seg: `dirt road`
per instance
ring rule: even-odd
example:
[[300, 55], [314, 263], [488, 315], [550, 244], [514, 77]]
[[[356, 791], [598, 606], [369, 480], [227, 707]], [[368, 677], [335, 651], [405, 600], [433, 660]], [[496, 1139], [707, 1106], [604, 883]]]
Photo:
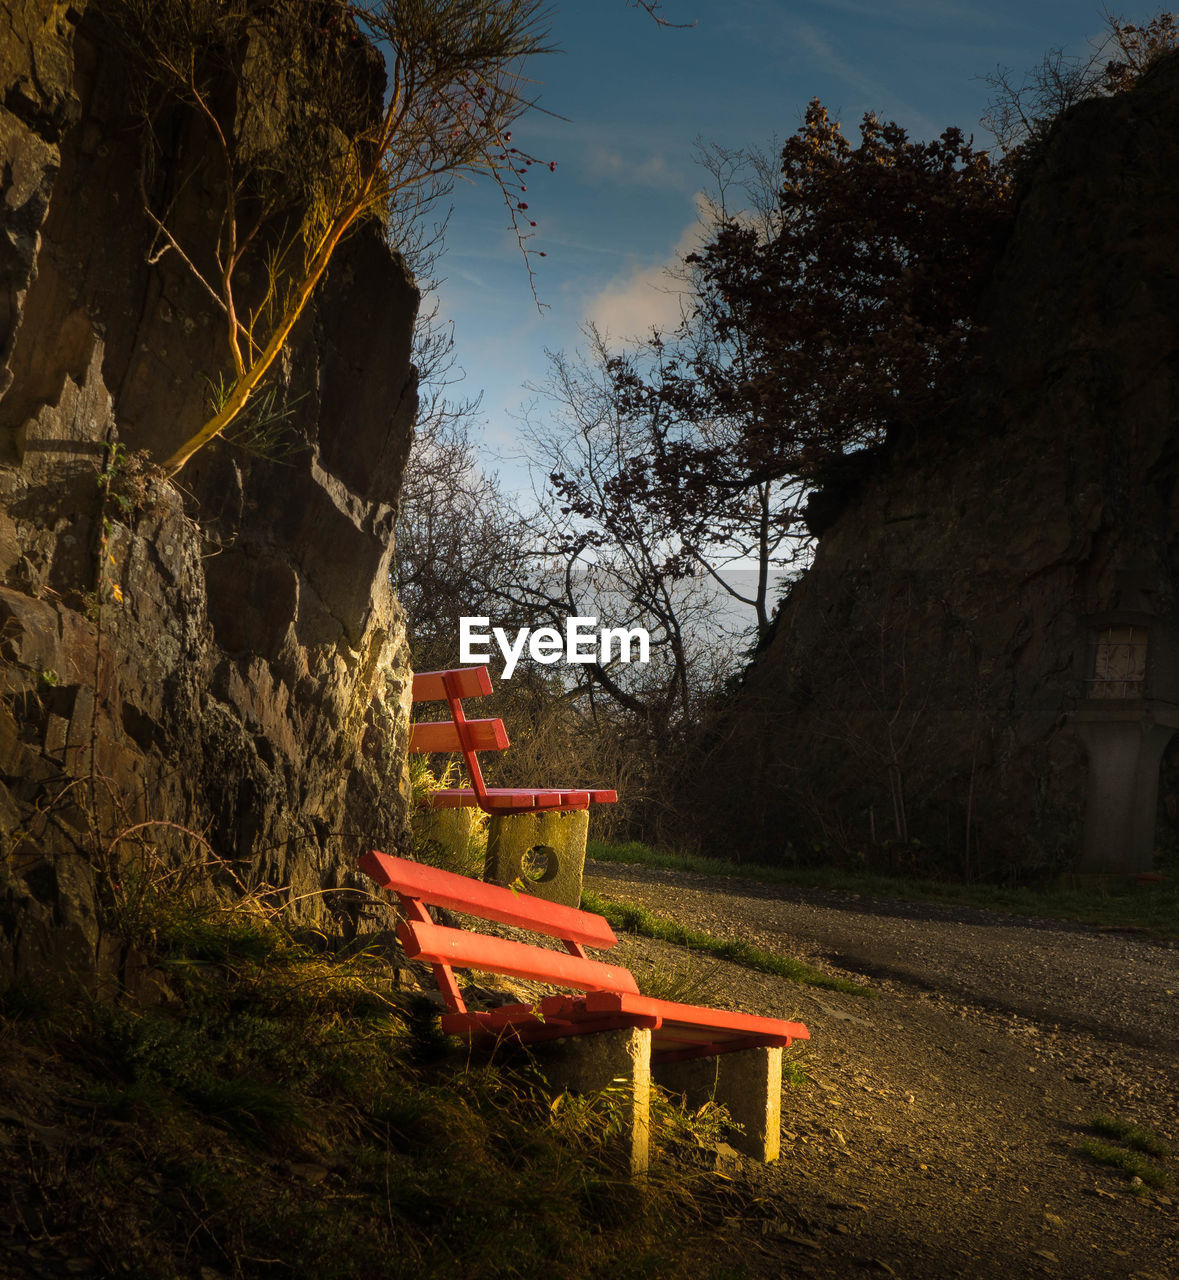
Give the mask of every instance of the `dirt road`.
[[[1135, 1186], [1127, 1174], [1095, 1163], [1079, 1152], [1095, 1113], [1147, 1126], [1174, 1148], [1179, 1130], [1179, 947], [1139, 936], [978, 911], [789, 890], [736, 879], [598, 863], [587, 867], [587, 886], [606, 898], [631, 901], [721, 937], [737, 937], [845, 976], [862, 976], [877, 994], [872, 999], [803, 986], [719, 962], [713, 974], [716, 1003], [805, 1020], [814, 1038], [789, 1052], [806, 1073], [804, 1085], [786, 1090], [782, 1159], [769, 1168], [738, 1159], [728, 1170], [756, 1199], [725, 1225], [734, 1250], [764, 1275], [952, 1277], [1068, 1277], [1179, 1280], [1179, 1188]], [[666, 958], [667, 948], [647, 940], [626, 939], [618, 957], [633, 968]], [[1151, 1162], [1179, 1178], [1179, 1161], [1172, 1157]]]

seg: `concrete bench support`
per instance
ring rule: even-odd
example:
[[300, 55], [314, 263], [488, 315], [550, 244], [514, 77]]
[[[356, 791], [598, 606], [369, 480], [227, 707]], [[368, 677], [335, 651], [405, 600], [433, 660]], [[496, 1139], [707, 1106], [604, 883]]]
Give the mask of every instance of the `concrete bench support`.
[[536, 810], [491, 816], [489, 820], [485, 880], [510, 887], [517, 879], [525, 881], [530, 895], [575, 908], [580, 906], [589, 818], [588, 809], [575, 810]]
[[536, 1047], [537, 1060], [551, 1085], [584, 1094], [610, 1090], [610, 1095], [623, 1110], [623, 1127], [618, 1140], [620, 1158], [632, 1176], [645, 1174], [649, 1166], [651, 1030], [638, 1028], [626, 1028], [575, 1037]]
[[481, 813], [477, 808], [460, 808], [438, 809], [419, 808], [412, 816], [412, 826], [415, 843], [415, 856], [426, 862], [463, 875], [478, 876], [483, 859], [482, 850], [473, 850]]
[[673, 1063], [657, 1064], [653, 1071], [656, 1083], [673, 1093], [682, 1094], [689, 1109], [695, 1109], [710, 1100], [723, 1104], [742, 1131], [733, 1130], [729, 1136], [730, 1145], [745, 1154], [765, 1162], [777, 1159], [780, 1149], [782, 1076], [782, 1048], [762, 1047]]

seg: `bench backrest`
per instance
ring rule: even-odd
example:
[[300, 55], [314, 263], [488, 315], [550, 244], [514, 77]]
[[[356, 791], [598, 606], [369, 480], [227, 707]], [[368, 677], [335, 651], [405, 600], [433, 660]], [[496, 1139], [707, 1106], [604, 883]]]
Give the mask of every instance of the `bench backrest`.
[[468, 720], [462, 706], [462, 698], [490, 695], [493, 691], [486, 665], [445, 671], [421, 673], [413, 677], [412, 698], [414, 702], [446, 700], [451, 714], [451, 721], [417, 723], [410, 728], [409, 751], [417, 753], [440, 752], [458, 752], [463, 755], [472, 789], [480, 799], [486, 798], [486, 788], [476, 752], [484, 750], [504, 750], [511, 744], [501, 719]]
[[462, 698], [489, 695], [493, 690], [486, 666], [474, 667], [423, 673], [414, 676], [412, 694], [414, 702], [446, 700], [452, 715], [449, 721], [415, 723], [410, 729], [409, 751], [421, 753], [433, 752], [462, 753], [470, 781], [470, 789], [442, 789], [433, 793], [429, 803], [436, 807], [475, 802], [488, 813], [533, 809], [564, 811], [587, 808], [590, 803], [616, 803], [617, 791], [610, 789], [561, 787], [487, 789], [478, 758], [479, 751], [504, 750], [511, 744], [501, 719], [468, 719], [462, 705]]
[[[451, 970], [455, 967], [480, 969], [588, 991], [639, 992], [628, 969], [590, 959], [583, 948], [609, 949], [617, 940], [608, 922], [600, 916], [373, 850], [360, 859], [360, 867], [380, 885], [399, 896], [405, 918], [397, 930], [408, 957], [426, 959], [433, 967], [438, 984], [452, 1012], [466, 1012]], [[523, 942], [437, 925], [425, 911], [427, 904], [517, 927], [562, 940], [567, 954]]]

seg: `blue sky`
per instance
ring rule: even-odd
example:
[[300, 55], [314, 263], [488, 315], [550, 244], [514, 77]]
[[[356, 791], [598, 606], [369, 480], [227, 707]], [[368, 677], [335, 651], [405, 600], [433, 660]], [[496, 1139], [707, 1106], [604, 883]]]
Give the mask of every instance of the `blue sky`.
[[[987, 146], [992, 141], [979, 122], [990, 91], [981, 78], [1000, 64], [1023, 73], [1054, 45], [1079, 54], [1104, 27], [1099, 3], [1086, 0], [664, 0], [668, 19], [696, 22], [690, 29], [664, 29], [623, 0], [560, 0], [551, 17], [552, 40], [563, 51], [537, 60], [531, 68], [540, 102], [552, 115], [531, 114], [514, 128], [514, 143], [557, 169], [535, 171], [525, 198], [538, 225], [529, 246], [547, 255], [533, 260], [540, 315], [498, 192], [489, 183], [459, 184], [441, 272], [442, 315], [454, 322], [458, 357], [467, 375], [460, 394], [484, 393], [481, 442], [510, 490], [526, 483], [515, 437], [527, 384], [544, 380], [547, 349], [574, 349], [583, 322], [593, 319], [618, 340], [676, 314], [661, 272], [691, 240], [703, 174], [692, 158], [696, 138], [730, 147], [763, 146], [796, 130], [808, 100], [818, 96], [854, 139], [860, 117], [870, 109], [926, 139], [955, 124]], [[1120, 9], [1129, 20], [1145, 18], [1154, 10]]]

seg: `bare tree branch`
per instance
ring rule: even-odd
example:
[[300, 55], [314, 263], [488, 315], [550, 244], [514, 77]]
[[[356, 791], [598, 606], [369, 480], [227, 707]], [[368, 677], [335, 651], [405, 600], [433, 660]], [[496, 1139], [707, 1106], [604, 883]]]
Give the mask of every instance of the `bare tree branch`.
[[672, 22], [662, 16], [659, 12], [662, 7], [661, 0], [628, 0], [629, 5], [645, 10], [655, 21], [659, 26], [680, 29], [694, 28], [697, 24], [695, 20], [690, 22], [678, 23]]

